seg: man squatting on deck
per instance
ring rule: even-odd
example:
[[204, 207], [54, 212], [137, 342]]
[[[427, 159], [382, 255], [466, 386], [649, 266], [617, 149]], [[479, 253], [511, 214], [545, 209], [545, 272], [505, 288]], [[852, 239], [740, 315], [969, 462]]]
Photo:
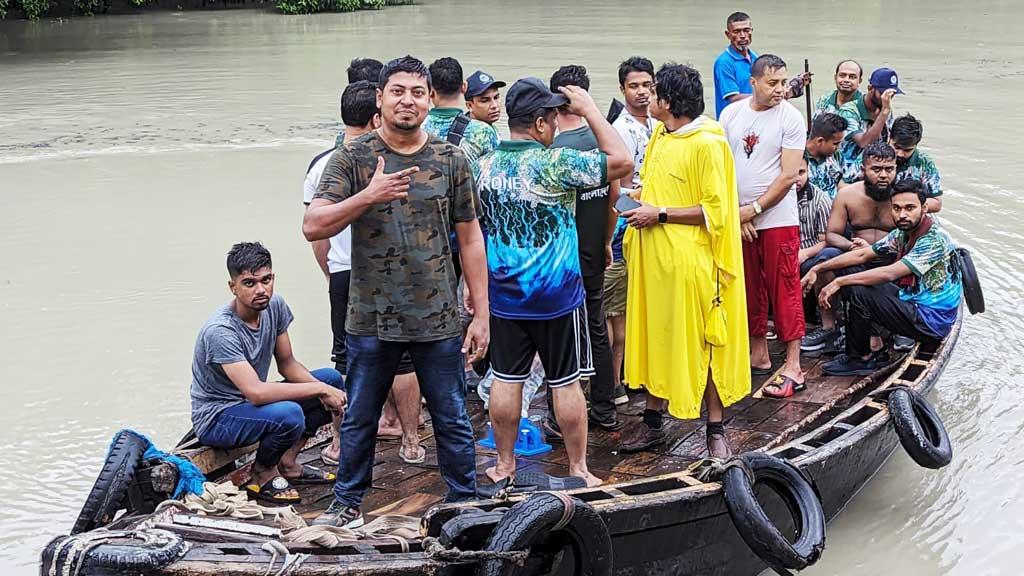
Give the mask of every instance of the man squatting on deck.
[[[598, 301], [600, 264], [598, 240], [611, 245], [614, 274], [600, 296], [625, 301], [608, 308], [614, 340], [624, 343], [625, 382], [648, 393], [642, 424], [622, 435], [623, 451], [645, 450], [664, 442], [663, 413], [694, 419], [706, 405], [708, 455], [728, 456], [723, 409], [750, 393], [751, 369], [767, 371], [768, 302], [788, 357], [764, 396], [787, 398], [803, 389], [799, 350], [842, 354], [824, 367], [831, 374], [858, 374], [877, 369], [887, 335], [931, 342], [949, 333], [963, 291], [951, 265], [952, 242], [931, 214], [941, 209], [942, 188], [933, 162], [917, 149], [923, 129], [910, 114], [893, 121], [890, 105], [900, 90], [895, 72], [881, 67], [871, 74], [867, 94], [860, 93], [861, 66], [847, 59], [836, 66], [836, 91], [819, 98], [809, 139], [799, 112], [785, 100], [800, 95], [810, 77], [789, 78], [784, 60], [750, 52], [750, 16], [736, 12], [726, 22], [730, 47], [715, 64], [716, 110], [723, 124], [705, 117], [700, 73], [690, 67], [666, 63], [657, 73], [646, 58], [632, 57], [620, 66], [619, 83], [627, 104], [611, 127], [581, 84], [590, 84], [582, 67], [561, 67], [550, 87], [534, 77], [515, 82], [504, 101], [512, 138], [497, 144], [492, 127], [503, 83], [479, 71], [465, 84], [457, 60], [442, 57], [429, 68], [409, 55], [378, 66], [358, 66], [371, 72], [353, 80], [341, 102], [346, 127], [333, 153], [320, 155], [309, 168], [303, 231], [315, 251], [331, 282], [336, 365], [347, 373], [347, 402], [337, 371], [308, 371], [292, 357], [286, 330], [292, 316], [274, 289], [269, 253], [257, 244], [236, 244], [227, 260], [234, 297], [200, 331], [193, 366], [193, 421], [201, 442], [225, 448], [260, 442], [248, 492], [258, 499], [294, 503], [297, 482], [335, 482], [334, 501], [316, 523], [357, 528], [362, 522], [360, 504], [371, 483], [376, 431], [401, 420], [403, 460], [418, 461], [418, 390], [406, 395], [378, 422], [402, 359], [418, 377], [433, 425], [449, 502], [477, 495], [474, 440], [465, 405], [465, 360], [481, 360], [495, 337], [490, 361], [496, 380], [489, 400], [499, 457], [485, 475], [497, 486], [515, 482], [514, 440], [523, 402], [522, 386], [538, 354], [554, 399], [553, 412], [566, 444], [570, 473], [593, 486], [601, 481], [587, 469], [587, 407], [579, 382], [593, 356], [585, 300]], [[337, 476], [294, 461], [305, 440], [333, 414], [344, 412], [339, 435], [323, 454], [326, 463], [339, 459]], [[580, 219], [574, 210], [582, 195], [616, 182], [641, 205], [621, 213]], [[805, 290], [818, 290], [810, 319], [821, 311], [823, 326], [805, 335], [799, 275]], [[460, 138], [450, 138], [462, 97], [474, 119]], [[287, 384], [266, 382], [271, 354]], [[579, 237], [586, 240], [589, 273], [581, 270]], [[617, 423], [610, 413], [589, 415], [604, 428]], [[831, 313], [838, 295], [850, 310], [846, 318]], [[458, 319], [460, 304], [473, 315], [466, 332]], [[559, 133], [578, 137], [567, 146], [551, 147]], [[458, 302], [459, 269], [464, 274], [466, 302]], [[601, 402], [607, 405], [611, 379], [602, 378]]]

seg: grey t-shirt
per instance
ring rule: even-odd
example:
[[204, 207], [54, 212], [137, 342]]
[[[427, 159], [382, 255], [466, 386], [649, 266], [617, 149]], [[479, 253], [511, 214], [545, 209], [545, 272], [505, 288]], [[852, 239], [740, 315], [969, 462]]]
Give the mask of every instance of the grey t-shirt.
[[260, 312], [259, 327], [254, 329], [245, 324], [235, 313], [230, 302], [226, 304], [210, 317], [199, 331], [194, 351], [191, 392], [193, 426], [200, 439], [209, 430], [217, 415], [226, 408], [246, 402], [245, 397], [224, 372], [222, 365], [245, 361], [249, 363], [262, 381], [266, 381], [278, 336], [286, 331], [293, 319], [292, 313], [281, 296], [274, 294], [267, 308]]

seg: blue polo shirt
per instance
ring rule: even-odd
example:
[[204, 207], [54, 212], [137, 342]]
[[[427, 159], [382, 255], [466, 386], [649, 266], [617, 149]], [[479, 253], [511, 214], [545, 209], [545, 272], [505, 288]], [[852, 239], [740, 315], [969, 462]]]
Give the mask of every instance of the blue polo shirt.
[[716, 120], [729, 103], [725, 97], [737, 94], [751, 94], [752, 88], [749, 83], [752, 62], [759, 56], [752, 49], [748, 49], [749, 59], [738, 53], [731, 44], [727, 48], [716, 60], [714, 64], [714, 75], [716, 110]]

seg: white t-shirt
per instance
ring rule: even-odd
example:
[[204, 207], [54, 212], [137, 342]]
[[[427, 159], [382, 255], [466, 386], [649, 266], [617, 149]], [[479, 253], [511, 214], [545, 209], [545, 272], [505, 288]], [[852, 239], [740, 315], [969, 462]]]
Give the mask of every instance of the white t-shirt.
[[[329, 240], [330, 244], [328, 255], [328, 269], [330, 273], [346, 271], [351, 269], [351, 229], [347, 227]], [[335, 149], [331, 148], [320, 153], [314, 158], [307, 171], [304, 182], [303, 190], [304, 194], [303, 201], [307, 206], [311, 202], [319, 184], [323, 172]]]
[[656, 121], [648, 117], [646, 124], [639, 121], [624, 109], [612, 125], [617, 132], [629, 151], [633, 155], [634, 167], [632, 178], [632, 188], [640, 187], [640, 172], [643, 162], [647, 146], [654, 128]]
[[[719, 119], [724, 129], [734, 156], [740, 205], [749, 204], [763, 195], [781, 172], [781, 157], [783, 149], [804, 150], [806, 142], [806, 125], [800, 112], [787, 101], [765, 111], [753, 111], [750, 98], [724, 109]], [[753, 223], [757, 230], [799, 225], [798, 203], [794, 186], [779, 203], [754, 218]]]

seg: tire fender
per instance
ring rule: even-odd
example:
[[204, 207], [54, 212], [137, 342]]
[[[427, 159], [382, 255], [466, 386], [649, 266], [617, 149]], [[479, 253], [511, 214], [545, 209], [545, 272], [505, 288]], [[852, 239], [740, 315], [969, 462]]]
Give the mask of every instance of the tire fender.
[[147, 446], [145, 441], [130, 431], [122, 430], [114, 436], [105, 462], [92, 488], [87, 497], [71, 531], [72, 535], [92, 530], [108, 524], [127, 501], [128, 488], [134, 479], [136, 471], [142, 463]]
[[[488, 539], [486, 551], [503, 552], [525, 550], [535, 543], [547, 538], [564, 520], [566, 505], [563, 499], [569, 496], [543, 492], [532, 495], [527, 499], [513, 505], [502, 517]], [[560, 530], [567, 532], [577, 547], [577, 558], [582, 565], [581, 570], [575, 573], [591, 576], [612, 576], [613, 555], [610, 535], [607, 526], [591, 505], [572, 497], [572, 518]], [[476, 576], [512, 576], [518, 573], [519, 567], [500, 560], [485, 560], [478, 565]]]
[[964, 299], [971, 315], [985, 312], [985, 302], [979, 278], [970, 252], [965, 248], [960, 247], [955, 249], [953, 254], [956, 261], [956, 266], [960, 274], [962, 284]]
[[[145, 574], [159, 569], [175, 561], [186, 553], [189, 545], [183, 538], [169, 531], [156, 529], [112, 535], [117, 541], [103, 543], [93, 548], [88, 548], [83, 557], [76, 556], [78, 548], [70, 540], [74, 540], [76, 536], [64, 536], [56, 538], [47, 545], [43, 552], [40, 574], [47, 574], [52, 571], [61, 574], [64, 570], [77, 571], [88, 574]], [[66, 566], [71, 561], [74, 565]]]
[[762, 452], [750, 452], [740, 456], [754, 478], [754, 484], [764, 483], [776, 491], [789, 508], [798, 532], [798, 537], [792, 544], [770, 520], [757, 500], [747, 472], [740, 466], [731, 466], [725, 471], [723, 479], [725, 503], [737, 532], [754, 553], [779, 574], [788, 575], [788, 570], [801, 570], [815, 563], [823, 552], [825, 541], [825, 517], [816, 491], [801, 471], [785, 460]]
[[909, 456], [919, 465], [926, 468], [937, 469], [948, 465], [952, 459], [952, 445], [944, 425], [932, 406], [916, 391], [903, 387], [894, 389], [888, 396], [887, 401], [896, 432], [902, 446]]

